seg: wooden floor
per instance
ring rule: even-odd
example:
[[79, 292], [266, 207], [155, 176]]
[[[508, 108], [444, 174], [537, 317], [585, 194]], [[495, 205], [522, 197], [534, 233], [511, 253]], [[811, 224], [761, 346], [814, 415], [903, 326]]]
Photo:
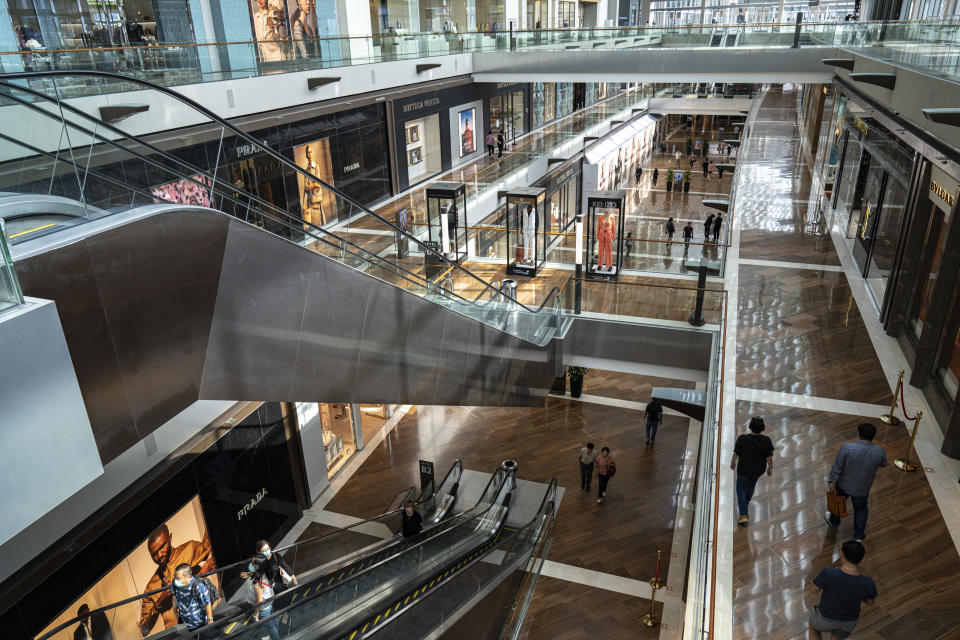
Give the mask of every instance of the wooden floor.
[[[793, 126], [796, 93], [771, 91], [762, 107], [740, 166], [745, 187], [736, 194], [741, 233], [740, 258], [795, 263], [787, 266], [740, 265], [737, 340], [737, 383], [738, 387], [868, 403], [888, 404], [892, 395], [844, 273], [814, 269], [809, 265], [840, 265], [832, 239], [818, 235], [806, 224], [812, 181]], [[856, 425], [866, 420], [880, 425], [877, 440], [885, 446], [889, 459], [904, 455], [907, 430], [883, 426], [875, 415], [859, 416], [790, 406], [737, 402], [739, 433], [752, 415], [763, 415], [776, 448], [774, 477], [761, 479], [751, 509], [749, 525], [734, 531], [734, 638], [773, 640], [807, 638], [807, 618], [818, 598], [804, 592], [807, 584], [823, 568], [838, 563], [840, 545], [853, 535], [849, 518], [835, 531], [824, 524], [826, 477], [839, 446], [856, 438]], [[880, 594], [874, 606], [865, 607], [853, 638], [868, 640], [927, 640], [960, 638], [960, 561], [922, 468], [912, 475], [890, 467], [880, 470], [871, 492], [862, 572], [876, 580]]]

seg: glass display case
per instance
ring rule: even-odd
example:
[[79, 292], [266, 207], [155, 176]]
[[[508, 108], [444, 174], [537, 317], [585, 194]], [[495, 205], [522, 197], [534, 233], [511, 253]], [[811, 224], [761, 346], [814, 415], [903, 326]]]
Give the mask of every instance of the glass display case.
[[439, 244], [440, 252], [451, 261], [459, 262], [467, 258], [467, 220], [465, 202], [465, 186], [461, 184], [445, 182], [431, 184], [426, 190], [428, 240]]
[[545, 263], [546, 248], [545, 197], [546, 189], [535, 187], [517, 187], [506, 193], [507, 255], [508, 264], [506, 270], [507, 274], [535, 277], [539, 268]]
[[623, 249], [624, 226], [623, 213], [623, 204], [625, 200], [625, 190], [615, 191], [594, 191], [586, 193], [587, 205], [586, 249], [587, 253], [586, 278], [597, 280], [616, 280], [620, 272]]

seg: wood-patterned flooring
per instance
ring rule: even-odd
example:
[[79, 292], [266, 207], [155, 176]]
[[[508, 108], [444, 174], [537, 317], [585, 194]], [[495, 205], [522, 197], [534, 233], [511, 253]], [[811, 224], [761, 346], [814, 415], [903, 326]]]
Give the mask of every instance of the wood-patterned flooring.
[[[751, 507], [750, 524], [734, 531], [733, 637], [739, 640], [779, 640], [808, 638], [808, 611], [820, 599], [806, 587], [820, 569], [838, 563], [840, 545], [853, 535], [850, 517], [835, 531], [824, 524], [826, 478], [837, 450], [844, 442], [856, 438], [856, 424], [867, 420], [879, 426], [877, 441], [884, 445], [890, 459], [903, 455], [908, 441], [905, 427], [886, 427], [874, 416], [853, 416], [809, 409], [739, 401], [736, 420], [741, 433], [752, 415], [762, 415], [777, 449], [773, 477], [761, 479]], [[878, 404], [889, 403], [892, 395], [844, 273], [792, 268], [740, 265], [737, 340], [737, 386]], [[873, 607], [865, 607], [853, 638], [867, 640], [943, 640], [960, 638], [960, 560], [922, 468], [910, 475], [890, 466], [879, 471], [871, 492], [862, 572], [876, 580], [880, 594]], [[812, 180], [809, 167], [803, 160], [794, 123], [796, 92], [774, 89], [767, 96], [741, 162], [744, 184], [738, 187], [737, 202], [741, 233], [741, 258], [835, 265], [840, 263], [830, 238], [810, 235], [806, 229]]]
[[[806, 639], [808, 611], [820, 598], [804, 592], [805, 586], [823, 568], [838, 563], [840, 545], [852, 535], [852, 515], [834, 531], [824, 523], [826, 476], [842, 443], [856, 439], [856, 425], [867, 420], [877, 424], [876, 416], [854, 416], [741, 401], [737, 403], [738, 425], [745, 425], [754, 414], [763, 416], [776, 448], [774, 475], [761, 479], [751, 507], [751, 524], [734, 531], [734, 594], [735, 638]], [[960, 627], [960, 562], [922, 468], [910, 475], [891, 466], [879, 470], [870, 494], [865, 557], [860, 570], [875, 579], [880, 593], [875, 606], [864, 608], [854, 637], [863, 640], [932, 639], [957, 637]], [[880, 425], [876, 442], [883, 444], [890, 460], [904, 455], [908, 442], [906, 429]]]

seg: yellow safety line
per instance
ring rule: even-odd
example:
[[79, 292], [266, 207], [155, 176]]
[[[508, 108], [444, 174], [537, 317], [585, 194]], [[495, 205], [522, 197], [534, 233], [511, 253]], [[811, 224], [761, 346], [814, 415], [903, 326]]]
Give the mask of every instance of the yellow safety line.
[[397, 601], [397, 602], [393, 608], [394, 611], [396, 611], [402, 603], [399, 601]]
[[230, 624], [225, 628], [225, 635], [229, 635], [232, 631], [237, 625], [238, 623], [234, 622]]
[[409, 601], [411, 596], [407, 596], [403, 603], [405, 606]]
[[56, 223], [49, 223], [44, 225], [10, 235], [9, 234], [9, 238], [12, 239], [24, 235], [48, 228], [56, 226]]
[[376, 626], [381, 617], [381, 615], [378, 615], [373, 622], [373, 625]]
[[291, 602], [295, 601], [300, 594], [298, 593], [294, 593], [293, 597], [291, 598]]
[[353, 640], [356, 635], [357, 635], [357, 631], [355, 629], [352, 634], [349, 636], [349, 640]]
[[361, 633], [365, 633], [369, 625], [369, 623], [366, 623], [361, 629]]

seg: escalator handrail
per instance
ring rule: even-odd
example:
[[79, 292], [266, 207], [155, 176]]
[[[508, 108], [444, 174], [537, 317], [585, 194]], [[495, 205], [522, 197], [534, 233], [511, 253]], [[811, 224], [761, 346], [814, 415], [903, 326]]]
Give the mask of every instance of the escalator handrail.
[[[180, 173], [181, 169], [173, 169], [101, 135], [74, 122], [69, 123], [57, 115], [21, 98], [5, 93], [7, 98], [46, 117], [60, 122], [157, 168], [162, 169], [178, 179], [188, 181], [217, 194], [220, 200], [243, 206], [245, 202], [230, 195], [229, 191], [241, 192], [251, 201], [263, 206], [267, 210], [258, 210], [259, 214], [339, 250], [346, 250], [330, 242], [329, 237], [362, 253], [349, 252], [362, 260], [380, 268], [401, 271], [411, 277], [399, 276], [411, 283], [429, 287], [430, 282], [399, 265], [387, 262], [380, 256], [324, 228], [299, 219], [294, 224], [289, 213], [253, 194], [217, 179], [216, 175], [195, 167], [172, 156], [155, 147], [69, 105], [55, 103], [50, 96], [0, 79], [0, 85], [30, 94], [60, 106], [116, 133], [126, 139], [146, 147], [165, 159], [182, 164], [189, 169], [189, 173], [194, 173], [211, 179], [209, 185], [197, 181], [190, 175]], [[76, 163], [0, 133], [0, 137], [38, 154], [80, 169]], [[156, 195], [142, 191], [87, 167], [82, 170], [99, 178], [150, 198], [161, 199]], [[457, 298], [469, 304], [470, 300], [454, 294]], [[312, 229], [300, 228], [302, 224]]]
[[[555, 505], [555, 497], [558, 484], [554, 476], [549, 484], [540, 506], [531, 520], [520, 527], [510, 539], [515, 541], [520, 533], [541, 522], [544, 517], [554, 513]], [[473, 559], [468, 561], [448, 577], [442, 579], [430, 590], [433, 592], [484, 559], [488, 555], [498, 548], [504, 542], [502, 540]], [[371, 629], [369, 634], [363, 635], [361, 640], [372, 637], [382, 629], [387, 627], [404, 614], [416, 606], [423, 605], [423, 600], [415, 600], [401, 607], [385, 622], [381, 626]], [[532, 541], [531, 550], [538, 546], [540, 539], [540, 535]], [[443, 573], [445, 569], [441, 569], [439, 573]]]
[[[248, 142], [254, 144], [283, 165], [294, 170], [308, 180], [317, 182], [334, 194], [367, 214], [372, 216], [402, 236], [418, 245], [425, 254], [433, 254], [487, 288], [492, 288], [491, 284], [478, 277], [457, 263], [449, 260], [439, 252], [430, 248], [417, 238], [409, 234], [336, 188], [306, 171], [269, 146], [265, 145], [218, 115], [190, 98], [174, 90], [143, 79], [114, 72], [94, 70], [49, 70], [45, 71], [31, 71], [9, 72], [0, 74], [0, 80], [58, 77], [83, 76], [106, 78], [140, 85], [168, 96], [183, 103]], [[526, 310], [533, 311], [518, 301], [512, 300]]]
[[[285, 614], [291, 608], [301, 606], [330, 591], [338, 588], [407, 553], [419, 548], [432, 541], [437, 537], [464, 526], [482, 517], [498, 503], [494, 498], [488, 506], [481, 511], [432, 536], [428, 536], [397, 553], [369, 565], [360, 570], [353, 573], [343, 581], [332, 585], [326, 585], [314, 591], [309, 595], [292, 602], [283, 608], [272, 611], [270, 615], [260, 619], [258, 623], [277, 618]], [[205, 633], [214, 630], [220, 630], [236, 621], [236, 619], [249, 617], [249, 612], [233, 615], [177, 637], [182, 638], [196, 638], [201, 631]], [[499, 466], [494, 472], [481, 494], [481, 498], [490, 488], [493, 483], [498, 480], [502, 483], [508, 482], [513, 470], [506, 472]], [[263, 606], [270, 603], [291, 589], [286, 589], [263, 601], [257, 606]], [[457, 516], [465, 516], [479, 508], [479, 503], [472, 509]], [[37, 640], [47, 640], [45, 636]], [[436, 525], [433, 529], [440, 527]]]
[[[96, 614], [103, 613], [115, 608], [141, 600], [146, 597], [167, 591], [171, 588], [167, 586], [139, 594], [95, 609], [82, 616], [78, 616], [67, 621], [38, 638], [36, 640], [46, 640], [62, 630]], [[282, 553], [301, 546], [318, 542], [325, 538], [343, 533], [348, 530], [370, 524], [374, 521], [401, 514], [402, 508], [383, 513], [335, 530], [273, 550], [275, 552]], [[195, 575], [199, 578], [214, 576], [231, 569], [244, 568], [250, 561], [249, 557], [245, 559], [220, 567], [212, 571]], [[445, 476], [444, 481], [459, 463], [462, 468], [462, 462], [458, 459], [450, 468]], [[415, 488], [411, 486], [406, 491], [410, 493], [416, 492]]]

